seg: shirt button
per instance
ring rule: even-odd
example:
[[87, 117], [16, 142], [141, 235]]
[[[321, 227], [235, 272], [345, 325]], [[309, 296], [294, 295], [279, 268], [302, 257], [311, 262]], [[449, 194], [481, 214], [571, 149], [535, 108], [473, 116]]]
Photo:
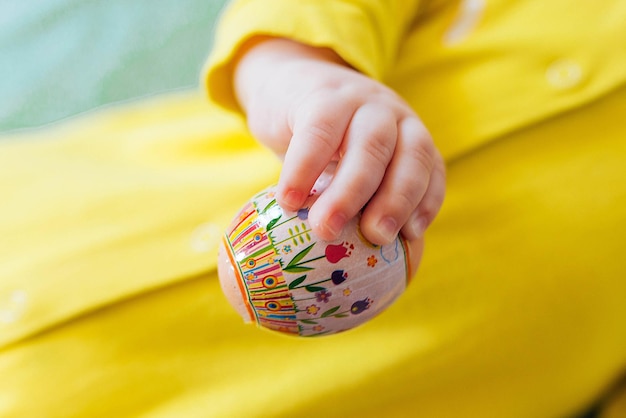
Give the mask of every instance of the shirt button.
[[210, 223], [205, 223], [198, 226], [191, 234], [191, 242], [190, 244], [193, 251], [200, 253], [207, 253], [216, 249], [219, 244], [222, 233], [222, 228], [216, 224]]
[[582, 79], [583, 73], [581, 66], [577, 63], [571, 60], [564, 59], [553, 62], [548, 68], [545, 75], [549, 84], [556, 89], [563, 90], [574, 87], [580, 83]]
[[0, 325], [7, 325], [18, 321], [23, 315], [25, 313], [28, 301], [27, 293], [22, 290], [14, 290], [7, 295], [0, 297]]
[[482, 17], [484, 10], [486, 7], [486, 0], [463, 0], [460, 5], [460, 9], [455, 21], [445, 34], [444, 39], [444, 44], [451, 46], [460, 42], [467, 38], [475, 29], [478, 25]]

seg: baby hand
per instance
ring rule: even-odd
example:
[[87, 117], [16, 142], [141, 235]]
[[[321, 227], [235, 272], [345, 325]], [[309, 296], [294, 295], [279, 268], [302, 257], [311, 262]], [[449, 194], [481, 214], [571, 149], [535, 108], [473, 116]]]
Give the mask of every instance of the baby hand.
[[235, 72], [235, 92], [247, 115], [248, 125], [253, 135], [285, 159], [278, 186], [278, 203], [286, 209], [294, 211], [302, 207], [315, 181], [330, 163], [338, 162], [333, 181], [309, 210], [309, 220], [314, 232], [323, 239], [332, 240], [337, 237], [348, 220], [362, 210], [361, 230], [365, 237], [375, 244], [388, 244], [400, 231], [408, 241], [419, 239], [441, 208], [445, 192], [445, 174], [444, 163], [429, 134], [415, 113], [401, 97], [382, 84], [350, 68], [333, 51], [306, 46], [286, 39], [269, 38], [249, 45], [238, 62]]

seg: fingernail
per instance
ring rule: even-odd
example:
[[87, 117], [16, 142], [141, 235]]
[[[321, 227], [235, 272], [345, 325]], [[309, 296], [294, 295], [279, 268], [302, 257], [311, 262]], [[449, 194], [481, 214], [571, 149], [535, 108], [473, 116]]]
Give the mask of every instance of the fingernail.
[[346, 223], [347, 219], [345, 215], [341, 213], [335, 213], [327, 220], [326, 224], [326, 228], [336, 239], [340, 235]]
[[396, 237], [398, 232], [398, 228], [397, 223], [392, 217], [384, 217], [378, 222], [376, 229], [386, 243], [391, 243]]
[[422, 216], [417, 216], [411, 220], [408, 226], [411, 232], [415, 239], [422, 238], [426, 229], [428, 225], [428, 221], [426, 217]]
[[290, 190], [284, 195], [283, 202], [287, 209], [296, 210], [300, 208], [304, 199], [302, 193], [294, 190]]

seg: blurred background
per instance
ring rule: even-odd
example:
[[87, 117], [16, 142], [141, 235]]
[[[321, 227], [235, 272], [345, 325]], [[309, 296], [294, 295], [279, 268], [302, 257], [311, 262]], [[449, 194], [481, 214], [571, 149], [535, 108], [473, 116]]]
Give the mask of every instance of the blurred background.
[[0, 0], [0, 136], [10, 131], [40, 126], [107, 105], [174, 90], [198, 89], [200, 72], [212, 44], [214, 22], [227, 0]]

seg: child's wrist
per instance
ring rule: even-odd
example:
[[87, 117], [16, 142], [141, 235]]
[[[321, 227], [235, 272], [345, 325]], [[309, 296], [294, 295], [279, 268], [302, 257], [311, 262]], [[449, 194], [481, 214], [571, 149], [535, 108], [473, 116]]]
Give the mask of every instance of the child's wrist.
[[233, 77], [235, 95], [241, 106], [245, 109], [250, 96], [250, 92], [265, 82], [270, 75], [276, 71], [277, 66], [282, 62], [291, 62], [297, 60], [315, 60], [338, 64], [344, 66], [349, 66], [342, 58], [331, 49], [311, 46], [283, 38], [264, 36], [256, 36], [245, 43], [240, 49], [235, 58]]

